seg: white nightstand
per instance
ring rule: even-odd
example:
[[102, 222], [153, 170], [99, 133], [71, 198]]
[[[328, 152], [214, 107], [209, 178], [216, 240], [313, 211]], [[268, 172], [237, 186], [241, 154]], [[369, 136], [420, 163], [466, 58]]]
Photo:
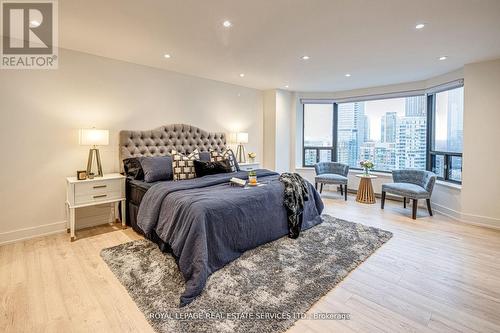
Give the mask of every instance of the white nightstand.
[[67, 189], [67, 199], [66, 203], [67, 211], [67, 230], [71, 235], [71, 241], [75, 241], [75, 209], [78, 208], [108, 203], [115, 203], [115, 220], [118, 216], [118, 203], [122, 201], [121, 209], [122, 223], [122, 227], [126, 229], [125, 206], [125, 181], [126, 177], [118, 173], [106, 174], [102, 177], [84, 180], [79, 180], [75, 177], [66, 177]]
[[240, 168], [241, 171], [249, 171], [261, 168], [260, 163], [258, 162], [253, 162], [251, 163], [240, 163], [238, 164]]

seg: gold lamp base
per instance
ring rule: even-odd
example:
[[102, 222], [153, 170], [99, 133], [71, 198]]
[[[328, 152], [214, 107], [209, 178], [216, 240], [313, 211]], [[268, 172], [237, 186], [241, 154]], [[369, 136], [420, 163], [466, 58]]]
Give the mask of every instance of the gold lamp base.
[[244, 144], [238, 144], [236, 154], [238, 164], [239, 163], [246, 163], [246, 158], [245, 149], [243, 145]]
[[96, 160], [98, 169], [97, 174], [93, 175], [96, 177], [103, 177], [102, 166], [99, 151], [99, 149], [95, 148], [91, 148], [89, 151], [88, 161], [87, 166], [87, 178], [91, 174], [94, 155], [95, 155]]

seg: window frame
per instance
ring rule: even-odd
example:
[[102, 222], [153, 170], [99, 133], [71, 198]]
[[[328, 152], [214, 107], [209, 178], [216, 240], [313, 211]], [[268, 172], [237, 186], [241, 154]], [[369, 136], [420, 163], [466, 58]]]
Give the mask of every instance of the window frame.
[[434, 149], [435, 145], [435, 128], [436, 98], [436, 94], [441, 92], [448, 91], [462, 87], [464, 87], [464, 83], [449, 87], [445, 89], [435, 91], [431, 93], [427, 94], [427, 115], [428, 119], [427, 124], [427, 159], [426, 163], [428, 172], [433, 170], [433, 157], [438, 156], [443, 156], [444, 160], [443, 165], [444, 178], [437, 174], [437, 179], [439, 180], [456, 184], [462, 184], [462, 181], [455, 180], [450, 178], [449, 171], [451, 168], [452, 157], [460, 157], [462, 160], [462, 164], [461, 168], [463, 171], [463, 152], [457, 153], [459, 152], [439, 151]]
[[[307, 165], [305, 160], [306, 154], [306, 150], [316, 150], [316, 163], [318, 163], [320, 158], [320, 150], [331, 150], [332, 162], [338, 162], [338, 105], [341, 103], [346, 103], [351, 101], [340, 101], [326, 100], [323, 102], [316, 100], [313, 102], [302, 101], [302, 167], [314, 167], [314, 165]], [[427, 128], [426, 137], [426, 171], [432, 171], [433, 165], [433, 157], [438, 156], [443, 156], [444, 160], [444, 177], [438, 176], [439, 180], [456, 184], [462, 184], [462, 181], [451, 179], [448, 171], [451, 170], [452, 157], [461, 157], [463, 166], [463, 152], [451, 152], [434, 150], [435, 130], [436, 94], [440, 92], [452, 90], [457, 88], [464, 87], [463, 79], [456, 81], [459, 83], [450, 83], [443, 85], [441, 89], [435, 88], [423, 93], [426, 98]], [[305, 126], [305, 104], [333, 104], [332, 147], [304, 147], [305, 138], [304, 134]], [[364, 102], [371, 100], [418, 96], [422, 94], [407, 93], [409, 94], [396, 93], [398, 97], [386, 97], [374, 98], [368, 95], [366, 100], [358, 99], [355, 101]], [[380, 173], [391, 174], [392, 171], [377, 170], [373, 170]], [[350, 170], [363, 170], [359, 167], [350, 167]]]
[[[316, 163], [319, 163], [320, 155], [321, 150], [331, 150], [332, 161], [336, 161], [337, 149], [337, 129], [338, 111], [338, 107], [337, 103], [328, 103], [302, 103], [302, 165], [304, 167], [314, 167], [314, 165], [307, 165], [305, 160], [306, 156], [306, 150], [316, 150]], [[332, 130], [332, 146], [311, 146], [305, 147], [305, 104], [333, 104]]]

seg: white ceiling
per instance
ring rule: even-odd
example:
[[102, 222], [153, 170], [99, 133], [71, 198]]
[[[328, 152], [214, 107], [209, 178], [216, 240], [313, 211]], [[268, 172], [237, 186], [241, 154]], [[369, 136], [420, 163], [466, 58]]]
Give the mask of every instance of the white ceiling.
[[[461, 67], [467, 63], [500, 57], [500, 0], [174, 0], [59, 0], [60, 46], [89, 53], [259, 89], [282, 88], [287, 84], [293, 91], [336, 91], [426, 79]], [[228, 30], [221, 25], [226, 18], [234, 25]], [[423, 30], [416, 30], [415, 25], [421, 21], [427, 24]], [[306, 62], [299, 58], [304, 54], [312, 58]], [[437, 60], [442, 54], [450, 57], [445, 61]], [[173, 57], [165, 60], [164, 53], [170, 53]], [[346, 72], [353, 75], [349, 78], [345, 77]], [[242, 79], [239, 73], [246, 73]]]

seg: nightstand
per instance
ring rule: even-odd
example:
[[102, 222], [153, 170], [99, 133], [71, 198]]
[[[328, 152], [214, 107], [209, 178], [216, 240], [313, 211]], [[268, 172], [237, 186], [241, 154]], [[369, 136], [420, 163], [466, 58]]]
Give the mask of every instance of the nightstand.
[[115, 220], [118, 216], [118, 205], [121, 201], [121, 217], [122, 227], [126, 229], [125, 204], [126, 199], [125, 194], [125, 181], [126, 177], [118, 173], [106, 174], [102, 177], [84, 180], [79, 180], [75, 177], [66, 177], [67, 191], [67, 198], [66, 202], [67, 214], [67, 230], [71, 236], [71, 241], [75, 241], [75, 209], [85, 207], [109, 203], [115, 203]]
[[258, 162], [253, 162], [249, 163], [240, 163], [238, 164], [240, 168], [241, 171], [248, 171], [255, 170], [261, 168], [260, 163]]

